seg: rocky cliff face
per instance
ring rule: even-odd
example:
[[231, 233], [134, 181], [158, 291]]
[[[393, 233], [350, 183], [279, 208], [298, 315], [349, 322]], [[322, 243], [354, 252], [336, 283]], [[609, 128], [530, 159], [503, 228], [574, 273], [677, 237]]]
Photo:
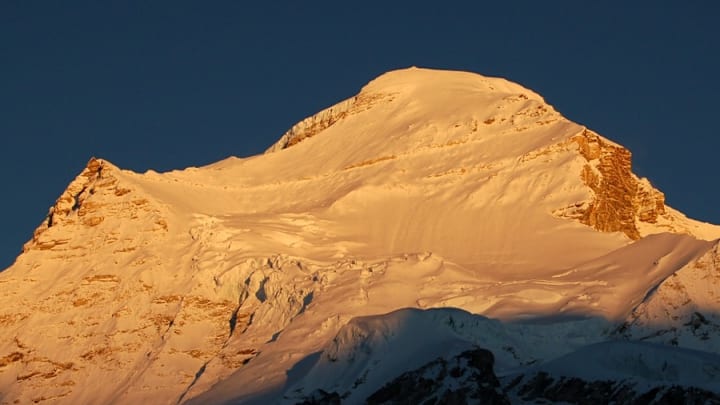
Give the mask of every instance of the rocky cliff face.
[[572, 377], [554, 377], [546, 373], [542, 372], [528, 377], [522, 377], [508, 383], [506, 391], [515, 391], [516, 400], [513, 402], [540, 403], [547, 401], [554, 403], [583, 404], [662, 404], [699, 404], [718, 403], [720, 399], [718, 393], [703, 389], [676, 385], [654, 387], [645, 389], [638, 387], [636, 382], [630, 381], [599, 380], [589, 381]]
[[270, 153], [285, 149], [314, 136], [338, 122], [348, 117], [370, 109], [377, 103], [382, 102], [390, 102], [394, 99], [392, 94], [374, 93], [361, 93], [356, 96], [336, 104], [322, 111], [307, 118], [296, 124], [281, 137], [279, 141], [269, 148], [265, 153]]
[[[116, 174], [119, 169], [100, 159], [92, 158], [84, 169], [70, 184], [50, 209], [46, 218], [35, 231], [32, 238], [24, 247], [24, 251], [35, 249], [41, 250], [54, 249], [61, 249], [70, 242], [70, 237], [77, 240], [77, 233], [84, 234], [91, 228], [102, 224], [106, 217], [112, 217], [117, 220], [126, 220], [139, 223], [151, 222], [151, 228], [167, 232], [167, 222], [158, 208], [151, 205], [148, 199], [140, 196], [120, 184]], [[107, 235], [117, 235], [116, 231], [108, 229]]]
[[367, 398], [366, 404], [388, 404], [404, 402], [413, 403], [471, 403], [505, 405], [511, 403], [502, 391], [500, 383], [493, 370], [494, 358], [492, 352], [479, 348], [465, 351], [449, 359], [440, 358], [425, 365], [416, 370], [406, 372], [386, 384], [380, 389]]
[[556, 211], [557, 215], [576, 219], [585, 224], [603, 232], [622, 232], [635, 241], [642, 236], [638, 226], [641, 223], [655, 224], [659, 217], [666, 215], [663, 193], [652, 187], [647, 179], [640, 179], [632, 173], [631, 153], [627, 149], [613, 143], [591, 131], [586, 129], [571, 138], [571, 143], [576, 145], [580, 154], [586, 161], [580, 174], [582, 180], [592, 191], [593, 199]]
[[[38, 241], [30, 242], [28, 252], [17, 264], [27, 268], [26, 273], [7, 273], [0, 283], [18, 303], [0, 308], [0, 326], [10, 339], [0, 345], [0, 403], [35, 403], [59, 401], [78, 403], [99, 403], [113, 400], [125, 403], [143, 402], [149, 398], [162, 398], [161, 403], [177, 403], [192, 393], [200, 392], [257, 356], [261, 345], [269, 341], [306, 307], [312, 298], [313, 288], [319, 285], [298, 261], [279, 256], [226, 263], [211, 246], [221, 245], [222, 229], [200, 219], [181, 240], [185, 247], [177, 258], [161, 256], [162, 246], [179, 242], [167, 236], [165, 228], [145, 219], [142, 224], [153, 224], [151, 228], [129, 239], [125, 231], [134, 231], [133, 218], [156, 215], [149, 203], [135, 204], [139, 191], [115, 193], [123, 182], [108, 181], [109, 169], [103, 175], [79, 176], [94, 193], [80, 204], [95, 202], [105, 212], [119, 209], [127, 229], [102, 229], [119, 223], [116, 215], [94, 228], [80, 221], [79, 208], [66, 213], [61, 223], [55, 222], [39, 234]], [[47, 290], [43, 301], [33, 301], [29, 292], [41, 287]], [[33, 257], [49, 254], [52, 259], [38, 263]], [[99, 257], [112, 258], [96, 260], [85, 249], [97, 251]], [[85, 236], [80, 239], [69, 237], [68, 231]], [[65, 350], [56, 351], [55, 344], [64, 344]], [[60, 267], [69, 260], [77, 265]], [[79, 242], [88, 243], [84, 249], [76, 246]], [[104, 381], [96, 385], [87, 383], [95, 380]]]
[[[570, 376], [554, 376], [546, 372], [531, 373], [527, 375], [509, 376], [500, 379], [495, 375], [493, 353], [485, 349], [475, 348], [447, 358], [438, 358], [416, 369], [402, 373], [366, 398], [364, 402], [368, 404], [429, 403], [452, 404], [481, 404], [496, 405], [516, 403], [540, 403], [597, 404], [666, 404], [687, 403], [696, 404], [719, 403], [720, 394], [706, 389], [669, 384], [653, 386], [645, 386], [633, 380], [591, 380]], [[306, 405], [318, 405], [341, 404], [347, 394], [318, 390], [297, 402]]]
[[[510, 404], [508, 397], [502, 392], [500, 383], [493, 370], [494, 360], [492, 352], [478, 347], [447, 358], [438, 358], [417, 369], [405, 372], [388, 382], [365, 399], [364, 403], [371, 405], [408, 403], [409, 404], [432, 403], [449, 404], [465, 404], [469, 403], [503, 405]], [[309, 405], [332, 404], [342, 404], [348, 393], [329, 392], [319, 389], [307, 396], [296, 400], [299, 404]], [[358, 381], [359, 386], [365, 381]]]

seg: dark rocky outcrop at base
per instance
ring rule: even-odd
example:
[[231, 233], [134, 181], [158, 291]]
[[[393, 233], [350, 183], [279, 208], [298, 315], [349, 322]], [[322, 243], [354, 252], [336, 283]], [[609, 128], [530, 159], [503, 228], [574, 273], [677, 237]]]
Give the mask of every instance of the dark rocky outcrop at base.
[[544, 372], [540, 372], [529, 378], [522, 378], [525, 382], [520, 382], [517, 378], [509, 383], [509, 389], [517, 389], [517, 395], [522, 401], [533, 402], [541, 400], [588, 405], [613, 403], [620, 404], [648, 405], [653, 404], [720, 404], [720, 394], [694, 387], [673, 386], [659, 386], [648, 389], [639, 389], [634, 382], [626, 381], [587, 381], [574, 377], [563, 377], [555, 378]]
[[493, 370], [494, 356], [489, 350], [478, 348], [461, 353], [450, 359], [439, 358], [416, 370], [407, 372], [396, 378], [368, 397], [366, 403], [372, 404], [510, 404], [509, 398], [500, 390], [500, 383]]
[[[660, 385], [652, 387], [628, 380], [600, 380], [590, 381], [575, 377], [557, 377], [543, 371], [532, 374], [511, 376], [500, 380], [493, 371], [494, 359], [492, 352], [481, 348], [474, 348], [452, 357], [436, 359], [415, 370], [406, 372], [390, 381], [367, 398], [364, 403], [371, 405], [422, 404], [429, 405], [452, 404], [490, 404], [495, 405], [517, 403], [561, 403], [591, 405], [609, 404], [657, 405], [684, 404], [720, 404], [720, 393], [699, 388], [674, 385]], [[342, 394], [317, 390], [298, 404], [305, 405], [337, 405], [345, 403], [350, 391]]]

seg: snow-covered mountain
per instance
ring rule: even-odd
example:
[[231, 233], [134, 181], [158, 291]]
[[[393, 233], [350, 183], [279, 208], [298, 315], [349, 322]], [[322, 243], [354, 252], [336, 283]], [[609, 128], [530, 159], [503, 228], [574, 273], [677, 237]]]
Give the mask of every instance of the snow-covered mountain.
[[403, 398], [512, 403], [542, 399], [582, 402], [587, 396], [614, 401], [690, 399], [716, 400], [720, 387], [720, 271], [718, 253], [720, 227], [691, 220], [665, 204], [663, 193], [632, 173], [629, 150], [561, 116], [537, 94], [512, 82], [469, 73], [410, 68], [386, 73], [366, 85], [359, 94], [296, 124], [262, 155], [165, 173], [134, 173], [94, 158], [60, 197], [14, 264], [0, 275], [0, 403], [298, 403], [391, 403]]

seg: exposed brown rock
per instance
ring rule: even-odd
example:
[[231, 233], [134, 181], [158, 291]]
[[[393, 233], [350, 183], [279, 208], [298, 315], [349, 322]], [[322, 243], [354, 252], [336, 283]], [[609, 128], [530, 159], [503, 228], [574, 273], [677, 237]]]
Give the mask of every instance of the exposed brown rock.
[[4, 367], [12, 363], [14, 363], [20, 361], [24, 358], [24, 354], [20, 352], [14, 352], [12, 353], [7, 355], [1, 358], [0, 359], [0, 367]]
[[82, 221], [83, 224], [87, 226], [94, 226], [98, 225], [104, 221], [104, 217], [100, 216], [96, 216], [98, 217], [89, 217]]
[[594, 198], [587, 206], [577, 213], [581, 222], [604, 232], [623, 232], [630, 238], [635, 240], [641, 238], [635, 221], [655, 223], [659, 215], [665, 214], [664, 195], [652, 187], [646, 179], [638, 179], [631, 171], [631, 153], [623, 147], [610, 143], [591, 131], [586, 130], [571, 139], [576, 144], [581, 154], [589, 162], [583, 168], [581, 177], [584, 182], [594, 193]]
[[[10, 326], [20, 322], [25, 319], [30, 315], [24, 314], [13, 313], [11, 314], [0, 314], [0, 326]], [[23, 347], [18, 344], [18, 348], [25, 348]]]
[[92, 157], [85, 168], [68, 187], [49, 210], [46, 220], [35, 230], [32, 240], [24, 246], [24, 251], [34, 247], [42, 249], [49, 249], [57, 244], [50, 241], [41, 240], [40, 237], [47, 229], [62, 223], [69, 223], [74, 222], [70, 214], [76, 212], [81, 216], [86, 214], [88, 210], [82, 206], [83, 202], [87, 195], [92, 193], [92, 183], [103, 176], [103, 171], [104, 161]]
[[337, 122], [347, 117], [367, 110], [371, 108], [380, 100], [385, 100], [392, 101], [393, 97], [392, 94], [376, 93], [361, 93], [354, 97], [348, 99], [305, 119], [286, 132], [278, 143], [269, 149], [266, 153], [290, 147], [325, 130]]
[[120, 282], [120, 278], [118, 276], [110, 274], [96, 274], [98, 275], [88, 276], [83, 278], [83, 281], [92, 283], [93, 282], [113, 282], [115, 283]]
[[390, 155], [388, 156], [383, 156], [373, 159], [367, 160], [353, 164], [350, 165], [344, 168], [343, 169], [343, 170], [347, 170], [351, 169], [370, 165], [381, 162], [381, 161], [392, 160], [398, 158], [394, 155]]
[[100, 208], [104, 205], [93, 201], [83, 201], [78, 208], [77, 211], [78, 216], [82, 216], [99, 211]]
[[117, 188], [114, 193], [117, 196], [121, 196], [131, 192], [131, 190], [124, 188]]
[[[72, 181], [50, 209], [46, 218], [35, 231], [31, 240], [25, 244], [23, 250], [27, 251], [32, 249], [57, 251], [76, 248], [80, 245], [76, 242], [89, 235], [83, 232], [89, 228], [99, 228], [91, 232], [112, 234], [109, 228], [101, 226], [107, 218], [133, 220], [149, 216], [154, 224], [152, 231], [168, 231], [168, 225], [166, 219], [162, 217], [158, 208], [149, 202], [147, 198], [142, 198], [133, 193], [128, 184], [121, 184], [118, 170], [103, 160], [92, 158], [80, 174]], [[72, 242], [66, 235], [74, 235]]]
[[637, 210], [638, 219], [643, 222], [654, 223], [657, 221], [658, 216], [665, 213], [664, 194], [652, 187], [647, 180], [644, 179], [638, 182], [638, 189], [634, 200]]
[[112, 350], [108, 347], [104, 346], [99, 348], [88, 351], [79, 356], [83, 359], [87, 360], [91, 360], [97, 357], [104, 357], [108, 355], [112, 354]]

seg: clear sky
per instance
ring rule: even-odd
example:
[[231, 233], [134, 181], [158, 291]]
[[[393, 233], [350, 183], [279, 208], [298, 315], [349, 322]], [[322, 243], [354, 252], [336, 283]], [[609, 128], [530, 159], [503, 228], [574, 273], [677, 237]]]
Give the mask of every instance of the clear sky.
[[720, 224], [715, 166], [720, 158], [720, 3], [713, 1], [592, 2], [574, 1], [305, 1], [252, 2], [238, 1], [65, 1], [5, 0], [0, 2], [0, 180], [3, 192], [0, 204], [4, 216], [0, 241], [0, 269], [10, 265], [54, 201], [92, 156], [105, 158], [124, 169], [161, 171], [207, 164], [232, 155], [241, 157], [261, 153], [297, 121], [354, 94], [366, 83], [387, 70], [412, 66], [463, 70], [508, 78], [538, 92], [562, 114], [628, 147], [634, 154], [635, 170], [665, 192], [669, 204], [690, 216]]

